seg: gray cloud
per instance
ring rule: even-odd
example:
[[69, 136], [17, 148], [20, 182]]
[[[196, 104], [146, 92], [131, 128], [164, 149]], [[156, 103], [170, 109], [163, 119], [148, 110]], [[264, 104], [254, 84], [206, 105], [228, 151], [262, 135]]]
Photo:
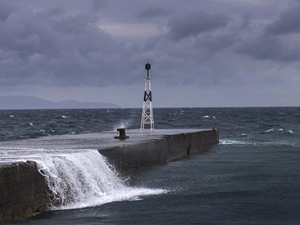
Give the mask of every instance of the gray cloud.
[[252, 18], [253, 17], [249, 14], [245, 14], [242, 16], [241, 25], [240, 23], [240, 28], [243, 29], [249, 28]]
[[93, 0], [92, 7], [91, 7], [93, 12], [98, 12], [102, 9], [105, 8], [108, 4], [108, 0]]
[[209, 51], [215, 52], [218, 51], [228, 48], [229, 48], [236, 43], [238, 38], [233, 34], [222, 34], [218, 35], [206, 34], [196, 40], [196, 46], [199, 48], [205, 48]]
[[139, 17], [137, 18], [150, 19], [163, 16], [168, 16], [169, 14], [169, 13], [166, 9], [158, 8], [147, 8], [145, 9], [144, 9], [140, 12], [139, 12], [137, 16]]
[[[166, 95], [171, 97], [175, 92], [174, 104], [195, 105], [191, 98], [201, 106], [202, 94], [216, 89], [214, 100], [208, 93], [206, 102], [215, 101], [213, 105], [217, 106], [225, 96], [239, 96], [240, 102], [244, 104], [241, 91], [247, 88], [247, 97], [259, 87], [269, 87], [277, 91], [273, 86], [280, 84], [291, 84], [295, 86], [295, 94], [298, 89], [297, 80], [298, 63], [300, 50], [296, 30], [290, 28], [282, 33], [278, 31], [289, 12], [294, 13], [294, 7], [282, 12], [293, 0], [263, 1], [181, 0], [147, 0], [105, 1], [55, 0], [47, 1], [31, 0], [11, 2], [0, 0], [0, 86], [4, 93], [24, 94], [27, 86], [26, 94], [42, 96], [46, 88], [45, 96], [54, 96], [59, 99], [66, 95], [66, 89], [71, 97], [76, 94], [80, 101], [96, 101], [101, 94], [102, 101], [113, 101], [122, 106], [127, 106], [120, 97], [113, 97], [116, 93], [129, 95], [139, 103], [140, 99], [136, 92], [136, 87], [143, 89], [144, 62], [153, 63], [151, 72], [154, 90], [161, 94], [157, 100], [161, 106], [170, 105], [169, 99], [164, 99]], [[296, 35], [277, 35], [292, 32]], [[240, 92], [236, 93], [237, 88]]]
[[78, 85], [76, 86], [89, 85], [104, 86], [117, 83], [126, 83], [125, 78], [121, 76], [123, 70], [127, 70], [131, 63], [122, 63], [122, 58], [126, 58], [126, 50], [112, 39], [108, 34], [96, 27], [97, 17], [92, 16], [85, 14], [78, 14], [74, 15], [66, 13], [64, 9], [57, 8], [46, 11], [39, 11], [35, 12], [28, 10], [17, 11], [1, 14], [4, 19], [0, 26], [0, 32], [2, 35], [0, 39], [0, 70], [2, 75], [0, 85], [35, 84], [58, 85]]
[[213, 30], [227, 25], [229, 19], [225, 16], [223, 15], [213, 14], [209, 14], [205, 12], [196, 12], [198, 13], [193, 13], [181, 18], [172, 19], [169, 23], [170, 30], [169, 34], [172, 39], [176, 41], [190, 36], [196, 36], [201, 33], [204, 32]]
[[0, 2], [0, 21], [5, 21], [7, 18], [13, 11], [14, 10], [12, 6], [4, 3]]
[[[159, 72], [158, 79], [166, 83], [171, 69], [177, 68], [177, 72], [172, 74], [177, 83], [186, 85], [199, 79], [194, 77], [199, 69], [192, 69], [200, 58], [206, 59], [208, 54], [197, 50], [196, 46], [200, 47], [200, 42], [210, 51], [217, 51], [232, 45], [232, 37], [225, 35], [219, 35], [213, 38], [209, 37], [195, 43], [189, 43], [185, 48], [184, 45], [176, 47], [164, 36], [153, 39], [153, 46], [148, 48], [143, 46], [134, 45], [129, 48], [117, 42], [108, 34], [97, 27], [99, 19], [97, 15], [85, 13], [79, 14], [70, 14], [62, 6], [46, 10], [39, 10], [35, 12], [29, 9], [15, 10], [3, 23], [0, 30], [4, 35], [0, 40], [1, 51], [0, 60], [0, 69], [3, 75], [0, 79], [0, 85], [16, 85], [21, 84], [63, 86], [94, 86], [103, 87], [111, 85], [128, 85], [137, 82], [143, 77], [142, 72], [143, 64], [148, 61], [152, 61], [157, 68], [166, 68]], [[193, 14], [186, 22], [192, 25], [183, 35], [193, 35], [200, 32], [212, 30], [227, 23], [222, 20], [228, 20], [223, 16], [207, 14]], [[205, 19], [209, 26], [205, 25], [202, 20], [195, 34], [192, 29], [195, 24], [191, 21], [195, 18], [199, 20]], [[192, 70], [189, 77], [183, 77], [184, 70]], [[171, 30], [171, 34], [182, 29], [177, 25]], [[184, 62], [186, 59], [190, 59], [190, 63]], [[180, 65], [176, 62], [182, 62], [185, 66]], [[179, 25], [185, 26], [185, 22]]]
[[275, 38], [265, 35], [253, 40], [247, 40], [243, 43], [237, 48], [237, 52], [242, 53], [248, 54], [249, 55], [256, 59], [261, 60], [271, 59], [275, 60], [281, 57], [284, 51], [284, 48], [280, 42]]
[[[287, 36], [281, 36], [284, 34], [296, 33], [300, 31], [300, 5], [299, 3], [292, 6], [287, 10], [281, 13], [278, 19], [273, 20], [270, 24], [265, 26], [260, 23], [258, 27], [261, 29], [255, 34], [255, 33], [251, 36], [249, 35], [249, 31], [247, 31], [248, 36], [242, 35], [243, 36], [235, 49], [235, 52], [245, 54], [257, 60], [268, 60], [278, 62], [292, 62], [300, 60], [300, 46], [298, 40], [291, 38]], [[251, 30], [251, 22], [246, 24]]]
[[279, 19], [274, 21], [270, 25], [266, 27], [265, 32], [269, 34], [276, 35], [280, 35], [294, 33], [299, 33], [300, 31], [300, 5], [299, 3], [291, 7], [280, 15]]
[[291, 48], [275, 37], [273, 37], [269, 35], [263, 35], [253, 40], [245, 40], [242, 44], [238, 46], [236, 50], [237, 52], [249, 55], [254, 58], [260, 60], [270, 60], [275, 61], [288, 62], [295, 61], [300, 59], [300, 48]]

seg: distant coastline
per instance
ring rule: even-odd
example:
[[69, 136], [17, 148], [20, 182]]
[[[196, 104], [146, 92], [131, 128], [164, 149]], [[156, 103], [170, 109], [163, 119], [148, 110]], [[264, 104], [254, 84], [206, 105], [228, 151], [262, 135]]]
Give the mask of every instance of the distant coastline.
[[80, 109], [89, 108], [93, 109], [98, 108], [121, 108], [117, 105], [112, 103], [94, 102], [81, 102], [74, 100], [69, 100], [58, 102], [54, 102], [50, 101], [40, 98], [32, 96], [20, 96], [14, 95], [16, 96], [0, 96], [0, 109], [55, 109]]

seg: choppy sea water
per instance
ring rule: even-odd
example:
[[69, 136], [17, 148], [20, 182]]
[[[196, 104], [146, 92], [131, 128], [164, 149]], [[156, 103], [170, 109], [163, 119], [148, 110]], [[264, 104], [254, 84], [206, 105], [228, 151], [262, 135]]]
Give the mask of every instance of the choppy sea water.
[[[89, 151], [86, 159], [80, 153], [68, 153], [59, 155], [59, 169], [63, 170], [66, 163], [75, 167], [83, 167], [78, 173], [85, 182], [85, 186], [75, 188], [71, 196], [71, 203], [67, 198], [64, 205], [31, 219], [11, 223], [14, 224], [201, 224], [300, 224], [300, 107], [279, 108], [180, 108], [154, 109], [155, 129], [180, 128], [216, 128], [220, 130], [220, 144], [211, 148], [207, 152], [143, 170], [124, 180], [111, 172], [101, 157], [96, 157], [93, 150]], [[89, 109], [85, 110], [0, 110], [0, 141], [16, 140], [51, 135], [86, 133], [113, 130], [119, 127], [139, 129], [141, 109]], [[47, 167], [54, 176], [57, 168], [42, 153], [37, 159], [40, 167]], [[82, 173], [93, 163], [101, 166], [101, 172], [93, 171], [91, 177], [82, 177]], [[80, 201], [84, 198], [89, 201]], [[1, 149], [2, 153], [7, 150]], [[97, 183], [94, 187], [93, 182]]]

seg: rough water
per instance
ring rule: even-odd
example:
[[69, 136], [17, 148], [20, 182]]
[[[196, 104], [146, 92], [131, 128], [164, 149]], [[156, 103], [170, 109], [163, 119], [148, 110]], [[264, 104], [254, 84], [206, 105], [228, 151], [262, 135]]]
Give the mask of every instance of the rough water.
[[147, 195], [160, 194], [166, 192], [165, 190], [128, 187], [124, 183], [108, 165], [103, 156], [100, 155], [97, 150], [87, 150], [87, 151], [67, 153], [61, 154], [57, 153], [46, 160], [42, 158], [36, 160], [39, 166], [38, 170], [42, 170], [52, 194], [53, 193], [59, 198], [60, 202], [59, 206], [53, 207], [51, 209], [72, 209], [96, 206], [111, 202], [129, 200], [135, 200], [139, 199], [139, 196]]
[[[103, 157], [94, 150], [80, 151], [48, 152], [42, 149], [29, 155], [37, 161], [39, 167], [46, 176], [58, 178], [49, 180], [53, 192], [64, 197], [60, 206], [53, 207], [51, 211], [30, 219], [11, 223], [10, 224], [152, 224], [282, 224], [300, 224], [300, 112], [300, 107], [278, 108], [180, 108], [154, 109], [155, 129], [180, 128], [218, 128], [220, 132], [220, 144], [211, 148], [208, 152], [196, 155], [177, 161], [155, 166], [141, 171], [125, 180], [117, 175]], [[86, 133], [113, 130], [119, 127], [139, 129], [141, 109], [89, 109], [85, 110], [0, 110], [0, 141], [15, 140], [51, 135]], [[28, 153], [33, 149], [10, 149], [0, 148], [0, 160], [15, 160], [29, 157]]]

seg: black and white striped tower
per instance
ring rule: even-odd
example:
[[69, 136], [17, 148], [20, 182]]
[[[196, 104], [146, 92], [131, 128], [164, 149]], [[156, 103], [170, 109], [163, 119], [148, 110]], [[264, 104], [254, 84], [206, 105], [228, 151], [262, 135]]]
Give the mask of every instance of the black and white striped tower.
[[150, 129], [153, 130], [154, 128], [154, 124], [153, 109], [152, 102], [151, 83], [151, 78], [149, 72], [151, 68], [151, 64], [147, 63], [146, 65], [145, 63], [145, 68], [147, 71], [147, 76], [145, 79], [145, 86], [144, 97], [142, 114], [141, 121], [141, 125], [140, 129], [144, 130], [143, 129], [145, 128], [145, 124], [149, 124], [150, 125]]

